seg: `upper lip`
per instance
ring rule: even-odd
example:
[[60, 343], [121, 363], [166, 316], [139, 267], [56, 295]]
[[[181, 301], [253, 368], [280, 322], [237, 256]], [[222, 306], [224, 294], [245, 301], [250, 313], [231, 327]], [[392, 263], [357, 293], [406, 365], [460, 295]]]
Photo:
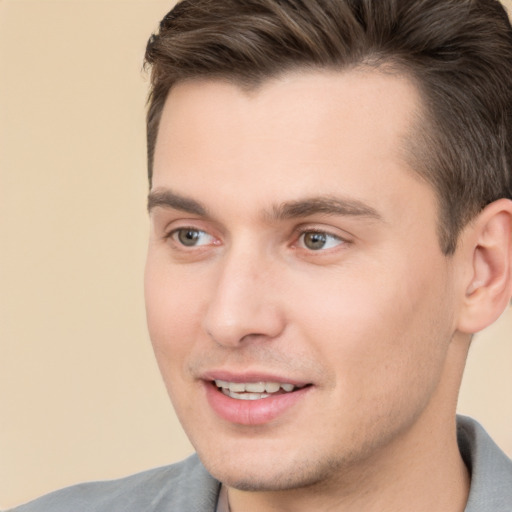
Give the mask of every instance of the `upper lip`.
[[281, 375], [265, 372], [235, 372], [221, 369], [203, 372], [200, 378], [205, 381], [212, 381], [219, 380], [228, 382], [241, 383], [272, 382], [293, 384], [294, 386], [301, 387], [311, 383], [307, 381]]

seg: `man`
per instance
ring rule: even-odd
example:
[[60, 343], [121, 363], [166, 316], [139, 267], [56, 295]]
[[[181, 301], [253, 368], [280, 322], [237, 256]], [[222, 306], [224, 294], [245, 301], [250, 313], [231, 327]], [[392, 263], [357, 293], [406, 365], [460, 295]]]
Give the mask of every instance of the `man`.
[[512, 507], [512, 464], [474, 420], [455, 417], [457, 395], [472, 334], [491, 324], [508, 305], [512, 291], [512, 28], [500, 3], [489, 0], [183, 0], [165, 18], [148, 44], [146, 59], [153, 72], [148, 118], [149, 207], [151, 227], [146, 273], [146, 298], [149, 330], [160, 369], [178, 415], [198, 454], [182, 463], [116, 481], [75, 486], [16, 509], [20, 512], [49, 510], [250, 512], [255, 511], [510, 511]]

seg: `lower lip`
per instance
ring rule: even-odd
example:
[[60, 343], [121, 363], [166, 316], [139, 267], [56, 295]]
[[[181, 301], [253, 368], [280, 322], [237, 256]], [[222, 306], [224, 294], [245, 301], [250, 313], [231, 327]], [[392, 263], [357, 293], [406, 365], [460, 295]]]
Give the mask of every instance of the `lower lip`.
[[277, 395], [255, 400], [246, 400], [234, 399], [224, 394], [212, 382], [205, 382], [206, 393], [209, 404], [217, 415], [229, 422], [242, 425], [261, 425], [269, 422], [279, 417], [304, 398], [311, 388], [310, 386], [302, 388], [292, 392]]

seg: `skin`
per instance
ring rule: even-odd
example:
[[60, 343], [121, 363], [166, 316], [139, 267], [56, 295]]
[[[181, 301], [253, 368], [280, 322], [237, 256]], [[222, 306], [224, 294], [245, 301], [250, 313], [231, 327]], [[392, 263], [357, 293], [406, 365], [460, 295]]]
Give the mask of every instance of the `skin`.
[[[457, 448], [454, 417], [457, 396], [473, 325], [464, 325], [468, 284], [473, 278], [473, 231], [464, 236], [459, 248], [451, 258], [442, 254], [437, 237], [437, 205], [434, 191], [408, 166], [404, 149], [422, 109], [417, 90], [406, 78], [374, 71], [355, 70], [344, 72], [311, 71], [285, 75], [250, 92], [220, 81], [193, 81], [175, 85], [166, 103], [157, 140], [150, 205], [151, 230], [145, 279], [148, 325], [159, 367], [180, 420], [207, 469], [227, 486], [232, 512], [303, 510], [375, 511], [463, 511], [470, 480]], [[268, 374], [283, 382], [308, 383], [307, 391], [290, 407], [271, 421], [256, 425], [238, 424], [218, 416], [206, 398], [205, 379], [218, 371], [237, 376]], [[327, 234], [325, 247], [312, 249], [306, 243], [312, 232]], [[198, 235], [196, 246], [182, 243], [187, 229]]]

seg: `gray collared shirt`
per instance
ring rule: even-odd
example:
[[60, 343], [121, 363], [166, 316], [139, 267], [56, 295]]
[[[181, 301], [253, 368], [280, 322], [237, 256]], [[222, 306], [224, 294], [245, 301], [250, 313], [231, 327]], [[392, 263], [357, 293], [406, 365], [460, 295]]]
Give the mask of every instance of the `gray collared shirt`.
[[465, 512], [512, 512], [512, 462], [498, 447], [485, 431], [480, 424], [471, 418], [459, 416], [457, 419], [459, 448], [462, 456], [471, 474], [471, 487]]

